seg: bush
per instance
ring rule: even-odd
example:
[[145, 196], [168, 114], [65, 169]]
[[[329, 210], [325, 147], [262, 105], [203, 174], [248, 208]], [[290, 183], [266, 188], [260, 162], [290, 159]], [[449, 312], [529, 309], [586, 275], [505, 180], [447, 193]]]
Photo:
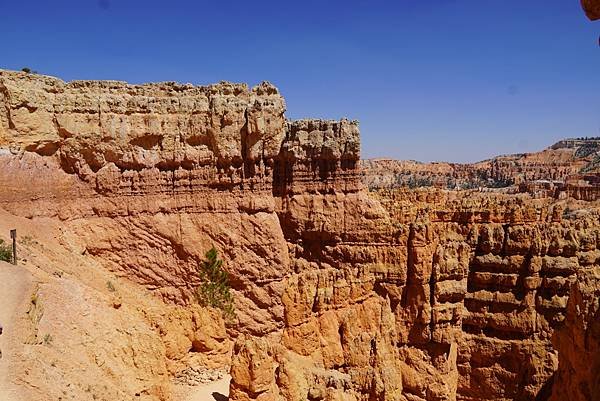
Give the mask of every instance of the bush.
[[44, 344], [48, 346], [52, 344], [53, 340], [53, 339], [52, 335], [48, 333], [43, 338], [43, 340]]
[[208, 306], [221, 309], [226, 317], [230, 318], [234, 316], [233, 297], [230, 292], [229, 274], [222, 267], [223, 261], [218, 258], [218, 252], [214, 246], [205, 254], [206, 260], [198, 264], [198, 271], [201, 282], [196, 291], [196, 296], [199, 303], [204, 306]]
[[111, 292], [115, 292], [116, 290], [116, 289], [112, 282], [111, 281], [107, 281], [106, 284], [107, 289]]
[[5, 243], [4, 239], [0, 239], [0, 261], [5, 261], [11, 263], [12, 263], [13, 259], [13, 256], [11, 246]]
[[38, 74], [38, 72], [29, 68], [30, 67], [25, 67], [21, 69], [21, 71], [26, 73], [29, 74]]

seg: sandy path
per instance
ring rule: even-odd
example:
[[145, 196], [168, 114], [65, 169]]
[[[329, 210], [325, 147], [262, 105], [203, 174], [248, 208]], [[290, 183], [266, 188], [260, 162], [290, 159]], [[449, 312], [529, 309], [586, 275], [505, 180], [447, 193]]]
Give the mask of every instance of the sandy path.
[[205, 385], [201, 385], [193, 387], [186, 387], [182, 393], [186, 396], [180, 397], [181, 401], [227, 401], [231, 376], [227, 375], [222, 379]]
[[14, 357], [15, 346], [23, 340], [16, 329], [17, 325], [17, 312], [27, 304], [28, 300], [29, 292], [31, 285], [31, 276], [23, 267], [15, 266], [5, 262], [0, 262], [0, 322], [3, 327], [3, 333], [0, 337], [0, 349], [2, 352], [2, 359], [0, 359], [0, 400], [5, 401], [15, 401], [19, 400], [17, 393], [18, 388], [10, 381], [9, 376], [10, 369], [8, 367], [11, 361]]

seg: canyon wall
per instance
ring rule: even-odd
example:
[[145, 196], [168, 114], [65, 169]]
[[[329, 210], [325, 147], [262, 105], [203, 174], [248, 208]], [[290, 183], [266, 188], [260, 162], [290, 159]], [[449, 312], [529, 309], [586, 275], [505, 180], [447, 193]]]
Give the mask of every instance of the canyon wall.
[[60, 219], [86, 242], [86, 252], [97, 257], [111, 270], [128, 277], [174, 302], [188, 302], [195, 286], [197, 262], [213, 244], [223, 253], [230, 268], [235, 292], [241, 292], [236, 330], [261, 334], [272, 332], [282, 325], [281, 287], [277, 285], [293, 268], [276, 210], [281, 207], [281, 195], [326, 191], [333, 185], [344, 185], [344, 192], [357, 193], [358, 181], [355, 171], [359, 152], [358, 130], [355, 121], [310, 121], [286, 122], [283, 116], [285, 103], [273, 85], [264, 82], [251, 90], [244, 85], [223, 83], [203, 88], [171, 83], [135, 86], [117, 82], [63, 82], [54, 78], [5, 71], [0, 74], [1, 111], [0, 140], [5, 150], [0, 178], [2, 205], [9, 212], [31, 218], [50, 217]]
[[[429, 400], [528, 400], [547, 399], [552, 389], [552, 379], [560, 364], [560, 355], [552, 342], [555, 330], [563, 325], [571, 286], [585, 276], [598, 276], [600, 261], [598, 211], [581, 205], [580, 216], [563, 219], [563, 206], [550, 199], [533, 200], [528, 197], [424, 190], [392, 192], [378, 195], [390, 219], [380, 218], [368, 237], [357, 241], [335, 231], [329, 231], [325, 238], [340, 236], [340, 242], [329, 244], [321, 251], [313, 269], [298, 272], [289, 279], [284, 297], [285, 323], [281, 341], [274, 344], [244, 338], [239, 342], [233, 373], [237, 383], [250, 383], [249, 377], [261, 377], [262, 386], [233, 386], [232, 399], [277, 399], [280, 394], [286, 399]], [[563, 335], [563, 347], [568, 343], [569, 333]], [[594, 383], [588, 375], [581, 382]], [[588, 360], [598, 360], [593, 352]]]
[[[594, 277], [600, 268], [600, 226], [596, 203], [470, 191], [396, 190], [368, 193], [361, 185], [359, 129], [356, 121], [285, 120], [285, 102], [275, 87], [265, 82], [251, 89], [244, 85], [224, 83], [203, 87], [170, 83], [139, 85], [102, 81], [65, 82], [45, 76], [0, 71], [0, 203], [9, 213], [35, 221], [53, 220], [80, 242], [81, 252], [109, 271], [153, 293], [158, 300], [183, 308], [193, 308], [198, 263], [214, 244], [229, 271], [237, 316], [227, 323], [227, 333], [233, 341], [231, 400], [537, 400], [564, 394], [595, 376], [567, 379], [560, 367], [577, 363], [564, 337], [596, 329], [580, 324], [571, 302], [593, 302], [588, 299], [569, 301], [570, 287], [582, 277]], [[190, 341], [189, 352], [225, 355], [201, 341]], [[596, 358], [595, 345], [588, 345], [590, 361]], [[160, 331], [163, 343], [170, 334], [164, 326]]]
[[[423, 163], [415, 161], [384, 159], [361, 160], [363, 180], [366, 186], [371, 189], [378, 189], [408, 187], [434, 187], [452, 189], [491, 188], [508, 188], [512, 186], [556, 184], [563, 185], [567, 182], [589, 175], [596, 177], [600, 176], [600, 138], [574, 138], [560, 141], [539, 152], [499, 156], [476, 163], [451, 163], [441, 162]], [[590, 187], [592, 191], [597, 191], [598, 184], [582, 182], [576, 186]]]

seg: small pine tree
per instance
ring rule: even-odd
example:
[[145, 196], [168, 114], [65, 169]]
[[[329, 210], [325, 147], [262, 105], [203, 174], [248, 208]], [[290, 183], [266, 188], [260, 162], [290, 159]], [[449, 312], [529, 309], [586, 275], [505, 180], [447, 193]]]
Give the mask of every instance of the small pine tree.
[[201, 305], [213, 307], [221, 309], [227, 318], [232, 318], [234, 314], [233, 297], [230, 292], [229, 274], [222, 267], [223, 261], [218, 258], [218, 252], [214, 246], [205, 254], [206, 260], [201, 262], [198, 266], [198, 271], [201, 282], [196, 291], [196, 296], [198, 301]]

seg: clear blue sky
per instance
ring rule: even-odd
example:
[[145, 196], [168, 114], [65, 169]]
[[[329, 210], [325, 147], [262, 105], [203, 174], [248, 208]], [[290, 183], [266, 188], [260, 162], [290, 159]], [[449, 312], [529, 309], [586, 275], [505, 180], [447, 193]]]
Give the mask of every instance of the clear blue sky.
[[600, 135], [600, 22], [592, 23], [584, 15], [577, 0], [490, 0], [302, 1], [56, 0], [0, 0], [0, 68], [19, 69], [25, 66], [64, 79], [117, 79], [136, 83], [170, 80], [203, 84], [226, 80], [255, 84], [266, 79], [277, 85], [286, 98], [289, 118], [316, 117], [336, 119], [345, 116], [361, 121], [363, 157], [388, 157], [423, 160], [475, 161], [497, 154], [538, 150], [562, 137]]

